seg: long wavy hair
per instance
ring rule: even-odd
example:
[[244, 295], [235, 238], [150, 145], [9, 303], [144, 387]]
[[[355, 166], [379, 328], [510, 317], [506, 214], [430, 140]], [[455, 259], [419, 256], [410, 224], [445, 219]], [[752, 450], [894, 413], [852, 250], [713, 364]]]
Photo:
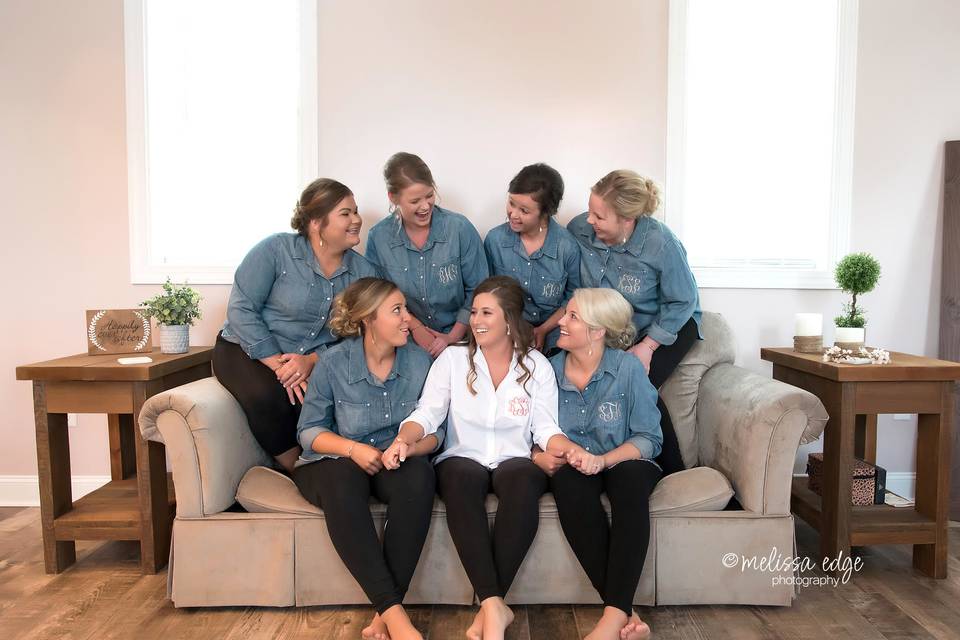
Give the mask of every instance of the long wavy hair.
[[[529, 352], [533, 350], [534, 339], [532, 326], [523, 318], [524, 300], [523, 290], [516, 280], [507, 276], [492, 276], [481, 282], [473, 291], [474, 301], [479, 294], [492, 294], [504, 313], [509, 332], [522, 374], [517, 378], [517, 382], [523, 386], [525, 392], [529, 395], [526, 384], [532, 376], [532, 372], [525, 363], [525, 358]], [[478, 348], [472, 329], [468, 334], [468, 347], [469, 369], [467, 377], [467, 387], [472, 395], [478, 395], [473, 385], [477, 378], [474, 357]]]

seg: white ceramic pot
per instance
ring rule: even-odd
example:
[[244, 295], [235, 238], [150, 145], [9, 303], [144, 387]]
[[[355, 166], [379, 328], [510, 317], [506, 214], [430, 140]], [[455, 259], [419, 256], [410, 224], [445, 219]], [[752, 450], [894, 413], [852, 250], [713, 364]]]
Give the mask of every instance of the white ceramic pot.
[[864, 346], [865, 332], [865, 328], [855, 328], [835, 327], [835, 345], [844, 349], [856, 350]]
[[186, 353], [189, 349], [189, 325], [159, 325], [161, 353], [168, 354], [175, 354]]

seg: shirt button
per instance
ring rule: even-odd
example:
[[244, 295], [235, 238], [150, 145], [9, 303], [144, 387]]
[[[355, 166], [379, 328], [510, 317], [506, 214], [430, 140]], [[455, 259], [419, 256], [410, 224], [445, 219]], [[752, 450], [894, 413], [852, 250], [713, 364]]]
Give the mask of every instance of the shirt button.
[[311, 283], [310, 286], [313, 287], [315, 286], [315, 283]]
[[424, 301], [425, 301], [425, 297], [422, 297], [421, 300]]
[[590, 451], [590, 447], [588, 446], [584, 448], [588, 451]]
[[529, 283], [526, 281], [525, 280], [524, 285], [526, 285]]
[[387, 396], [387, 392], [383, 392], [383, 396]]
[[385, 418], [389, 418], [389, 414], [385, 414]]
[[331, 300], [331, 297], [327, 297], [326, 299], [327, 301]]
[[302, 347], [298, 350], [302, 352], [304, 351], [304, 348]]
[[585, 410], [583, 409], [581, 409], [581, 413], [585, 413]]
[[313, 332], [311, 332], [310, 335], [312, 337], [316, 334]]
[[422, 256], [420, 256], [420, 260], [422, 260], [425, 258]]
[[374, 443], [374, 439], [372, 437], [370, 440], [371, 443]]

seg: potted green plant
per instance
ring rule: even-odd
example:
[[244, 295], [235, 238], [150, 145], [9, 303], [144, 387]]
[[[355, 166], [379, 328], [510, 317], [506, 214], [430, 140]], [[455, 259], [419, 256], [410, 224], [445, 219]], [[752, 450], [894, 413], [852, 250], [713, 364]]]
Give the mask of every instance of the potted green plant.
[[864, 345], [866, 319], [864, 310], [858, 306], [858, 297], [874, 289], [882, 271], [879, 263], [870, 253], [854, 253], [843, 257], [838, 263], [835, 270], [835, 281], [843, 291], [851, 295], [851, 300], [843, 305], [843, 314], [835, 318], [835, 345], [844, 349], [856, 350]]
[[185, 285], [179, 287], [173, 284], [169, 277], [163, 285], [163, 293], [143, 302], [147, 315], [155, 320], [159, 328], [161, 349], [162, 353], [171, 354], [184, 353], [189, 350], [189, 328], [195, 320], [202, 317], [199, 305], [202, 298], [197, 291]]

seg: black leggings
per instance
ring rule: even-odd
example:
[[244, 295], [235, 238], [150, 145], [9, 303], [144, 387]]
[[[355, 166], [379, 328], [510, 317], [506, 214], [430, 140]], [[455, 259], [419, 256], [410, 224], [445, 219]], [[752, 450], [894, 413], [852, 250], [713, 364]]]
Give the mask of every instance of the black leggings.
[[[504, 598], [536, 534], [539, 522], [539, 499], [547, 491], [548, 477], [528, 458], [510, 458], [492, 471], [470, 458], [451, 457], [437, 464], [437, 476], [439, 493], [445, 504], [449, 530], [465, 570], [480, 601], [496, 596]], [[491, 538], [485, 503], [486, 498], [491, 489], [497, 496], [499, 504]]]
[[[696, 322], [692, 317], [681, 329], [675, 342], [670, 345], [662, 345], [653, 352], [649, 376], [651, 383], [659, 390], [698, 339], [698, 332]], [[674, 427], [668, 411], [659, 395], [657, 405], [661, 415], [661, 427], [663, 435], [662, 451], [656, 460], [663, 470], [663, 476], [685, 469]]]
[[[561, 467], [549, 481], [556, 502], [559, 517], [565, 536], [594, 587], [602, 598], [605, 606], [617, 607], [630, 616], [634, 597], [644, 564], [650, 535], [649, 496], [662, 475], [660, 469], [649, 461], [632, 460], [621, 463], [596, 475], [587, 476], [568, 465]], [[605, 490], [611, 505], [611, 521], [609, 525], [600, 497]]]
[[237, 400], [246, 415], [250, 430], [262, 448], [272, 456], [277, 456], [299, 445], [296, 436], [301, 404], [291, 404], [287, 392], [270, 369], [258, 360], [251, 359], [240, 346], [224, 339], [218, 334], [213, 353], [213, 365], [214, 373], [220, 382]]
[[[433, 467], [424, 456], [409, 457], [397, 470], [382, 470], [371, 477], [349, 458], [327, 458], [295, 468], [293, 475], [294, 481], [307, 500], [323, 509], [330, 538], [341, 559], [380, 614], [402, 602], [418, 562], [430, 524], [435, 492], [435, 476]], [[387, 505], [387, 525], [384, 530], [382, 548], [370, 513], [369, 502], [371, 494]]]

